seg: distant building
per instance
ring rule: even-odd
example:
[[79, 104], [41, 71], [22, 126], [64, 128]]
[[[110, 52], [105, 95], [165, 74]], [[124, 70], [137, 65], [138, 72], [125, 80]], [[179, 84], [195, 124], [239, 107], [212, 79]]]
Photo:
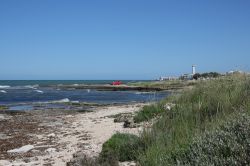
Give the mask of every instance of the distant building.
[[193, 78], [193, 74], [184, 74], [182, 75], [181, 75], [179, 79], [184, 80], [192, 80]]
[[192, 65], [192, 75], [195, 75], [196, 73], [196, 66], [194, 65]]
[[157, 80], [162, 81], [175, 80], [179, 79], [177, 78], [179, 77], [164, 77], [162, 76]]
[[226, 73], [227, 75], [238, 74], [244, 74], [244, 72], [239, 70], [232, 70]]
[[192, 73], [190, 74], [184, 74], [180, 76], [180, 79], [183, 80], [192, 80], [194, 75], [196, 74], [196, 65], [192, 65]]
[[166, 76], [162, 76], [158, 79], [157, 80], [161, 81], [176, 80], [180, 79], [183, 80], [192, 80], [194, 75], [196, 74], [196, 65], [192, 65], [192, 73], [190, 74], [184, 74], [179, 77], [180, 78], [176, 77]]

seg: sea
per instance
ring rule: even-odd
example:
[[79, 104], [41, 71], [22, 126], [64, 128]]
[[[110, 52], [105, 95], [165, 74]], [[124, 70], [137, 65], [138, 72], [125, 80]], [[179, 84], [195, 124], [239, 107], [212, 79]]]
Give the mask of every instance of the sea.
[[[0, 80], [0, 105], [12, 106], [12, 108], [21, 108], [28, 109], [33, 104], [42, 103], [46, 104], [51, 103], [60, 103], [75, 102], [73, 103], [82, 102], [104, 104], [110, 104], [119, 103], [123, 104], [141, 102], [147, 102], [158, 101], [168, 96], [169, 92], [161, 91], [163, 92], [149, 92], [127, 91], [102, 91], [86, 89], [60, 89], [55, 85], [77, 85], [84, 84], [88, 85], [97, 84], [108, 84], [112, 83], [112, 80]], [[124, 83], [135, 82], [141, 81], [143, 80], [120, 80]], [[26, 107], [17, 107], [21, 105]]]

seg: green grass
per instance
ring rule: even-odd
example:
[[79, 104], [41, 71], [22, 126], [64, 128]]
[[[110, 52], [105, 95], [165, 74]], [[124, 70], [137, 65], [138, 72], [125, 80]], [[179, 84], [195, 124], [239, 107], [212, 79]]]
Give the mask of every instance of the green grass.
[[248, 110], [250, 101], [250, 79], [243, 75], [237, 75], [239, 76], [227, 77], [199, 83], [197, 86], [190, 91], [185, 91], [182, 95], [178, 95], [169, 99], [176, 106], [170, 111], [165, 111], [161, 118], [154, 124], [151, 130], [145, 130], [141, 136], [142, 140], [146, 146], [146, 150], [140, 154], [139, 159], [140, 164], [144, 166], [161, 166], [170, 165], [172, 159], [170, 155], [181, 150], [185, 150], [192, 142], [195, 137], [201, 135], [205, 132], [213, 129], [224, 121], [231, 114], [243, 110]]
[[128, 85], [138, 86], [143, 87], [154, 88], [169, 89], [169, 90], [172, 89], [181, 89], [188, 86], [192, 86], [196, 84], [198, 82], [193, 81], [177, 80], [171, 80], [167, 81], [158, 81], [142, 82], [128, 83]]
[[148, 121], [163, 113], [164, 111], [163, 105], [159, 104], [154, 104], [152, 105], [144, 106], [141, 111], [137, 112], [135, 116], [134, 117], [134, 121], [135, 123], [139, 123], [144, 121]]
[[[218, 79], [205, 81], [199, 81], [193, 89], [184, 91], [180, 94], [174, 95], [156, 104], [144, 107], [133, 119], [137, 122], [146, 121], [158, 116], [158, 120], [150, 129], [146, 129], [141, 133], [140, 138], [130, 135], [125, 136], [120, 134], [116, 134], [107, 142], [103, 146], [103, 150], [101, 154], [102, 158], [106, 156], [116, 156], [118, 160], [124, 161], [127, 160], [136, 160], [143, 166], [156, 166], [179, 165], [249, 165], [250, 161], [249, 155], [250, 135], [250, 78], [245, 75], [234, 75], [232, 76], [222, 77]], [[169, 110], [164, 109], [165, 103], [172, 103], [174, 107]]]

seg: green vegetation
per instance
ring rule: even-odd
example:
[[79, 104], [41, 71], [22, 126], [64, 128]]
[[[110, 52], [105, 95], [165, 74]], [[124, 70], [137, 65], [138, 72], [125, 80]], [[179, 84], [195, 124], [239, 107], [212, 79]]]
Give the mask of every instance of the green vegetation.
[[250, 149], [250, 118], [249, 114], [243, 113], [237, 113], [231, 117], [222, 125], [221, 125], [214, 130], [209, 132], [205, 132], [202, 136], [198, 137], [194, 140], [192, 144], [182, 151], [177, 151], [174, 155], [174, 152], [171, 157], [172, 159], [171, 164], [174, 165], [250, 165], [250, 155], [249, 157]]
[[144, 106], [142, 110], [136, 113], [136, 115], [134, 117], [134, 121], [135, 123], [139, 123], [145, 121], [147, 121], [154, 118], [155, 117], [163, 113], [164, 111], [164, 106], [162, 104], [158, 103], [159, 104], [147, 105], [149, 106]]
[[124, 134], [118, 133], [114, 135], [107, 141], [107, 142], [103, 144], [103, 148], [99, 158], [103, 162], [108, 162], [107, 158], [108, 159], [111, 157], [116, 158], [120, 161], [126, 161], [135, 160], [138, 155], [138, 152], [144, 150], [140, 148], [144, 146], [143, 145], [139, 138], [139, 137], [136, 136], [131, 134]]
[[205, 73], [199, 74], [201, 73], [195, 73], [197, 74], [193, 75], [193, 77], [196, 81], [198, 78], [217, 78], [221, 76], [222, 75], [216, 72], [208, 72], [210, 73]]
[[144, 82], [128, 83], [128, 85], [129, 85], [151, 88], [157, 88], [170, 90], [173, 89], [181, 89], [188, 86], [192, 86], [195, 85], [195, 82], [191, 81], [175, 80], [170, 80], [168, 81], [156, 81]]
[[[145, 130], [141, 137], [142, 140], [146, 146], [146, 150], [139, 155], [139, 162], [144, 166], [159, 166], [172, 165], [179, 153], [185, 152], [193, 142], [195, 138], [201, 136], [208, 131], [214, 131], [216, 127], [222, 124], [228, 117], [237, 112], [249, 110], [250, 98], [250, 79], [243, 75], [237, 75], [239, 76], [227, 77], [199, 83], [197, 86], [190, 91], [187, 91], [180, 95], [174, 97], [169, 100], [175, 104], [175, 107], [170, 110], [165, 112], [162, 116], [153, 126], [151, 130]], [[209, 155], [208, 151], [203, 153], [203, 155]], [[192, 165], [192, 163], [185, 163], [188, 165]], [[211, 158], [211, 163], [215, 162]], [[215, 147], [209, 147], [213, 149]], [[221, 151], [217, 152], [221, 154]]]
[[[189, 165], [250, 165], [250, 145], [250, 79], [245, 75], [233, 75], [235, 76], [221, 77], [215, 80], [211, 80], [199, 82], [193, 89], [184, 91], [182, 94], [175, 95], [157, 104], [145, 107], [133, 118], [137, 122], [146, 121], [158, 116], [159, 118], [151, 129], [145, 129], [138, 139], [136, 136], [129, 135], [133, 138], [132, 140], [120, 135], [113, 136], [104, 146], [102, 157], [105, 157], [105, 153], [116, 155], [118, 160], [137, 160], [143, 166]], [[172, 109], [164, 109], [165, 103], [172, 103]], [[126, 144], [136, 142], [136, 146], [129, 146]]]

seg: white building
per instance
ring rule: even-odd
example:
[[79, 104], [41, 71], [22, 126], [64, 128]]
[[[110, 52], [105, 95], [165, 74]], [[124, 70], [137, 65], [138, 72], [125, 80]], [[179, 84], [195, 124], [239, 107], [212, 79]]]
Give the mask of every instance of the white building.
[[195, 75], [196, 73], [196, 65], [192, 65], [192, 75]]
[[177, 78], [179, 77], [164, 77], [162, 76], [157, 80], [162, 81], [175, 80], [179, 79]]

